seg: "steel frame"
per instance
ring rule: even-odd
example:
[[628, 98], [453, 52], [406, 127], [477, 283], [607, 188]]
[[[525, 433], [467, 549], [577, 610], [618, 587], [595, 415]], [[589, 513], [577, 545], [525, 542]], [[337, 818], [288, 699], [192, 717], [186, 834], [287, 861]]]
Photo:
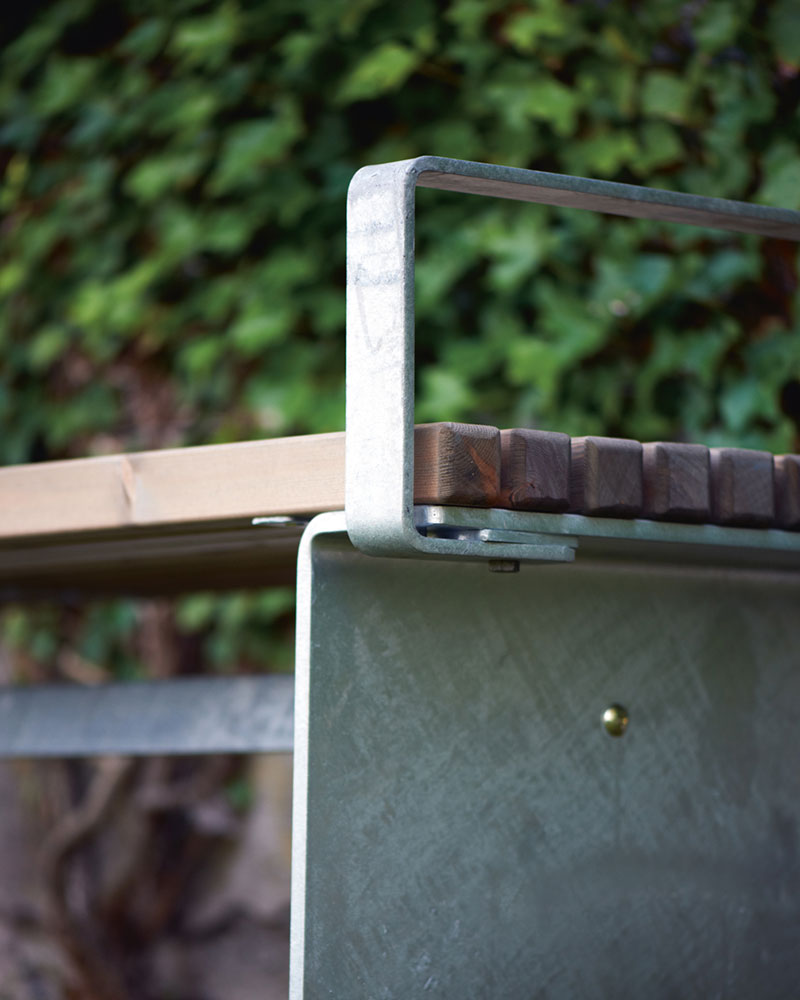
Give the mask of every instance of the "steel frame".
[[[508, 512], [414, 507], [414, 193], [416, 185], [799, 239], [800, 214], [541, 173], [427, 157], [359, 171], [348, 197], [347, 429], [345, 515], [323, 514], [307, 528], [299, 554], [292, 940], [290, 998], [445, 996], [449, 997], [789, 995], [798, 977], [800, 781], [785, 748], [800, 719], [800, 682], [795, 667], [800, 589], [800, 537], [786, 533]], [[601, 727], [604, 710], [618, 701], [631, 708], [631, 733], [614, 742]], [[537, 561], [519, 574], [486, 574], [485, 560]]]
[[347, 373], [346, 508], [348, 533], [358, 549], [376, 555], [412, 556], [424, 553], [442, 556], [525, 559], [564, 559], [537, 540], [530, 544], [494, 542], [489, 549], [480, 540], [424, 537], [416, 528], [413, 512], [414, 457], [414, 271], [415, 191], [418, 186], [536, 203], [580, 208], [622, 215], [800, 240], [800, 212], [588, 179], [436, 157], [426, 157], [363, 168], [353, 177], [348, 194], [347, 249]]

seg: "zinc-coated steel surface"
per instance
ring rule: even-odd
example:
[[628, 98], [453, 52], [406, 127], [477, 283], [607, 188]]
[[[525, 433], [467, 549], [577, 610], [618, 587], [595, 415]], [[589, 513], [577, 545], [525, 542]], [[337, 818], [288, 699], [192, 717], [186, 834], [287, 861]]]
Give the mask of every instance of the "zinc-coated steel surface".
[[568, 538], [575, 547], [577, 560], [600, 556], [616, 558], [625, 557], [661, 562], [686, 563], [800, 571], [800, 532], [768, 528], [734, 528], [710, 524], [682, 524], [630, 518], [590, 517], [574, 514], [557, 514], [425, 505], [414, 507], [415, 523], [420, 531], [480, 535], [491, 538], [523, 533], [553, 545]]
[[[519, 574], [492, 574], [480, 563], [381, 559], [360, 555], [341, 537], [322, 534], [342, 527], [341, 518], [326, 514], [308, 530], [300, 552], [291, 1000], [434, 997], [482, 1000], [489, 998], [790, 998], [800, 982], [800, 759], [800, 582], [795, 575], [596, 561], [524, 566]], [[603, 726], [603, 712], [616, 703], [630, 714], [626, 735], [613, 740]]]
[[289, 674], [222, 678], [195, 678], [122, 684], [118, 683], [89, 687], [58, 685], [0, 688], [0, 757], [77, 757], [114, 754], [139, 755], [274, 752], [291, 752], [293, 744], [293, 678]]
[[[414, 328], [414, 266], [415, 190], [418, 185], [465, 193], [582, 208], [628, 216], [800, 239], [800, 212], [568, 176], [434, 157], [420, 158], [363, 168], [353, 177], [348, 194], [347, 249], [347, 393], [346, 504], [348, 533], [356, 546], [371, 554], [410, 556], [420, 552], [491, 558], [526, 558], [525, 546], [510, 543], [487, 547], [479, 541], [421, 537], [413, 525]], [[553, 552], [539, 551], [537, 558], [554, 559]]]

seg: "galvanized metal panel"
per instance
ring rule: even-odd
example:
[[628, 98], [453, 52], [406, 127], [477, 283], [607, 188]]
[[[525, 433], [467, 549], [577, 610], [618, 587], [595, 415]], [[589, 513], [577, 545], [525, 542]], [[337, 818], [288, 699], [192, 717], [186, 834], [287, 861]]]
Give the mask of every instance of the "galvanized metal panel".
[[64, 685], [0, 688], [0, 757], [77, 757], [112, 754], [141, 755], [273, 752], [291, 752], [293, 744], [293, 678], [289, 674], [244, 677], [196, 678], [83, 687]]
[[[308, 532], [301, 551], [296, 734], [295, 847], [291, 998], [505, 997], [792, 997], [800, 976], [800, 770], [798, 766], [800, 583], [795, 575], [601, 561], [525, 566], [518, 575], [491, 574], [483, 564], [364, 558], [340, 536], [318, 534], [343, 525], [330, 514]], [[631, 721], [625, 737], [612, 740], [601, 725], [604, 709], [614, 701], [627, 706]]]

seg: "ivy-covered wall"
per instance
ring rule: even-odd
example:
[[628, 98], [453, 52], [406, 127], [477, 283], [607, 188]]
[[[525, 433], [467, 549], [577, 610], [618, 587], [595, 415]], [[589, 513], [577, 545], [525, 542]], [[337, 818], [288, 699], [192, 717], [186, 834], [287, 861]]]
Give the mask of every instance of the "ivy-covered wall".
[[[4, 463], [126, 449], [331, 429], [342, 427], [344, 204], [348, 180], [360, 165], [430, 153], [573, 173], [800, 208], [800, 23], [796, 3], [650, 0], [632, 3], [322, 0], [217, 3], [68, 0], [45, 6], [6, 41], [0, 72], [3, 238], [0, 247], [0, 447]], [[487, 418], [583, 431], [732, 442], [781, 450], [793, 447], [800, 418], [800, 340], [796, 326], [796, 255], [792, 247], [726, 235], [426, 192], [420, 196], [420, 417]]]

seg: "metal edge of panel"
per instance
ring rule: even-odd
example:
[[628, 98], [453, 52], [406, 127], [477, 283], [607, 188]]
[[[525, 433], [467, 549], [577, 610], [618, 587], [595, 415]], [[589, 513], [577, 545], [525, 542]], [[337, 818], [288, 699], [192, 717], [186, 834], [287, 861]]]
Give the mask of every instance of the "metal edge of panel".
[[294, 739], [292, 840], [289, 1000], [302, 1000], [304, 991], [305, 923], [306, 918], [307, 808], [308, 768], [309, 761], [308, 730], [311, 654], [311, 627], [315, 546], [318, 539], [328, 535], [348, 536], [344, 511], [320, 514], [311, 521], [303, 534], [298, 552], [297, 571], [296, 647], [295, 666]]
[[293, 747], [293, 676], [274, 674], [231, 677], [191, 677], [157, 681], [101, 684], [96, 686], [50, 685], [0, 688], [0, 758], [64, 758], [113, 755], [130, 756], [187, 755], [233, 753], [291, 752]]
[[526, 557], [522, 545], [494, 543], [490, 552], [479, 542], [422, 536], [413, 524], [414, 299], [415, 190], [418, 185], [480, 195], [562, 205], [638, 217], [800, 240], [800, 212], [635, 186], [437, 157], [421, 157], [411, 160], [365, 167], [357, 172], [348, 188], [347, 229], [347, 374], [346, 508], [347, 530], [354, 544], [367, 554], [401, 556], [428, 553], [441, 556], [513, 559]]

